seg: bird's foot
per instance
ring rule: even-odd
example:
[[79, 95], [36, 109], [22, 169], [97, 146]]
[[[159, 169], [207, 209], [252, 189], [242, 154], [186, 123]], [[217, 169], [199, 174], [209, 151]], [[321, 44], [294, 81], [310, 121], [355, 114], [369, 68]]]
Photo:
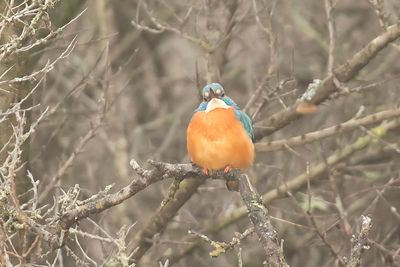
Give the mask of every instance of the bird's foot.
[[202, 172], [207, 176], [209, 176], [209, 170], [207, 168], [203, 168]]
[[224, 168], [224, 172], [225, 174], [231, 171], [232, 169], [232, 167], [228, 165]]
[[[226, 185], [228, 189], [228, 190], [233, 191], [238, 191], [239, 189], [238, 181], [235, 179], [229, 179], [229, 177], [227, 181], [226, 179]], [[226, 174], [229, 173], [232, 169], [232, 167], [228, 165], [224, 168], [223, 172]]]
[[227, 181], [226, 179], [226, 185], [228, 190], [231, 191], [239, 191], [239, 185], [237, 180], [232, 179], [228, 179]]

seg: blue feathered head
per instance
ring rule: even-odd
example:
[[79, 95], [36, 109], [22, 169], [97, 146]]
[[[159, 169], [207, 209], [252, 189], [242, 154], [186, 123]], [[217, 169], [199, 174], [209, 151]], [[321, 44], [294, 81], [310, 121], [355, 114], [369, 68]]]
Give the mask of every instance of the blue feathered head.
[[215, 97], [219, 97], [221, 98], [225, 96], [225, 94], [224, 89], [220, 83], [211, 83], [203, 87], [202, 92], [202, 96], [204, 101], [208, 101], [212, 98]]
[[205, 111], [209, 102], [214, 98], [217, 98], [223, 101], [228, 106], [232, 107], [237, 117], [240, 121], [251, 139], [255, 138], [254, 137], [254, 132], [251, 119], [244, 111], [240, 110], [239, 106], [229, 97], [225, 95], [224, 89], [220, 83], [213, 82], [203, 87], [202, 91], [202, 95], [203, 101], [195, 111], [196, 112], [201, 111]]

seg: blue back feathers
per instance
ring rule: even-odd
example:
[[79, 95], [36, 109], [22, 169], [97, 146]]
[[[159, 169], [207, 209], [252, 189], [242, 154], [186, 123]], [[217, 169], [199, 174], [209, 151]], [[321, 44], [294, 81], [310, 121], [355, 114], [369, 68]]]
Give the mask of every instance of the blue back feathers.
[[254, 139], [254, 131], [250, 117], [243, 111], [239, 109], [241, 108], [229, 97], [225, 96], [223, 87], [218, 83], [212, 83], [207, 85], [203, 88], [202, 93], [204, 100], [195, 111], [195, 112], [202, 111], [206, 110], [208, 103], [210, 99], [206, 99], [208, 98], [204, 96], [210, 95], [210, 89], [217, 93], [218, 88], [221, 96], [217, 97], [222, 100], [229, 106], [233, 107], [236, 115], [237, 119], [239, 119], [247, 133], [252, 140]]
[[237, 109], [235, 109], [235, 113], [237, 117], [241, 122], [252, 141], [254, 141], [254, 131], [251, 119], [244, 111]]

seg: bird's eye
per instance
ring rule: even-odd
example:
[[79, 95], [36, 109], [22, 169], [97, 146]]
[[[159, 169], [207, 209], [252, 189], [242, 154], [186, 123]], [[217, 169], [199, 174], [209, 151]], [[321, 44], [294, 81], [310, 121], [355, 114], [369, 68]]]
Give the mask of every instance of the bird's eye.
[[226, 95], [223, 93], [222, 92], [221, 97], [224, 97]]
[[214, 92], [218, 95], [222, 94], [221, 93], [221, 89], [216, 89], [216, 92]]
[[209, 92], [205, 92], [204, 95], [204, 100], [207, 101], [210, 96], [210, 93]]

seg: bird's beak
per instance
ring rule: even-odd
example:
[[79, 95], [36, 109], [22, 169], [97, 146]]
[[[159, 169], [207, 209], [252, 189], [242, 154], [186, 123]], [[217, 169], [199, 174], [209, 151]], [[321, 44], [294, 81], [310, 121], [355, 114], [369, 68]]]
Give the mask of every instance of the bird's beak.
[[210, 92], [211, 100], [213, 98], [217, 98], [218, 97], [212, 89], [210, 87]]

